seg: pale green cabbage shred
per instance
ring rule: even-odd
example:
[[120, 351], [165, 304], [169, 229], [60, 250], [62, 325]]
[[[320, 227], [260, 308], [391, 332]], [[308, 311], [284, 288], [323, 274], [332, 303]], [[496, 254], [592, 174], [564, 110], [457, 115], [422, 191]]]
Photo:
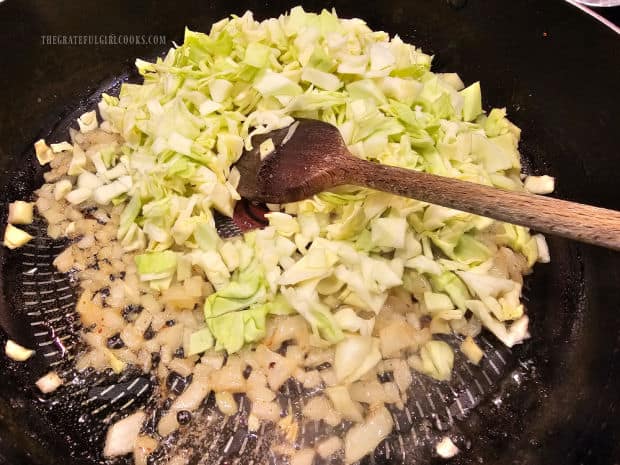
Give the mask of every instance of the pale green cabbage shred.
[[[376, 339], [370, 340], [374, 319], [362, 318], [351, 308], [378, 315], [391, 291], [401, 286], [410, 291], [415, 277], [421, 275], [431, 282], [433, 291], [417, 297], [427, 315], [463, 320], [468, 310], [509, 347], [527, 337], [527, 320], [520, 302], [521, 284], [491, 273], [494, 246], [506, 246], [525, 256], [530, 267], [538, 259], [537, 243], [523, 227], [497, 223], [489, 219], [362, 188], [345, 186], [277, 209], [269, 215], [270, 226], [235, 239], [221, 240], [214, 226], [213, 209], [230, 216], [239, 197], [236, 191], [239, 173], [232, 167], [244, 149], [252, 146], [252, 136], [290, 125], [298, 117], [319, 119], [337, 126], [352, 153], [364, 159], [512, 190], [522, 190], [518, 144], [520, 133], [501, 108], [483, 113], [479, 82], [465, 88], [457, 74], [437, 74], [430, 71], [432, 57], [386, 32], [374, 32], [360, 19], [339, 19], [335, 12], [307, 13], [299, 6], [286, 15], [257, 22], [250, 12], [214, 23], [209, 35], [186, 30], [184, 43], [153, 63], [137, 60], [144, 84], [123, 84], [118, 98], [104, 94], [98, 108], [107, 125], [125, 138], [120, 152], [103, 154], [97, 172], [121, 174], [126, 177], [110, 176], [101, 202], [126, 203], [117, 237], [127, 251], [138, 251], [137, 264], [141, 278], [160, 291], [191, 276], [197, 266], [217, 290], [205, 302], [206, 327], [192, 336], [192, 354], [213, 347], [233, 353], [265, 336], [266, 319], [271, 315], [302, 314], [313, 329], [313, 345], [333, 344], [356, 337], [340, 347], [343, 359], [354, 357], [346, 347], [355, 347], [359, 356], [377, 359]], [[448, 377], [452, 362], [451, 348], [438, 342], [422, 350], [420, 370], [442, 380]], [[365, 367], [345, 366], [344, 380]], [[79, 152], [73, 165], [80, 172]]]

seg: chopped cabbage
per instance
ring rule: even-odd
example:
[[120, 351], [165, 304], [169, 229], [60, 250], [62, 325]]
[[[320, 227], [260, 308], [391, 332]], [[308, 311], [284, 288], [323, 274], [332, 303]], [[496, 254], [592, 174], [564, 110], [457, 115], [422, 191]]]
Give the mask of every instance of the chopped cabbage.
[[159, 252], [154, 252], [138, 255], [135, 258], [137, 268], [142, 280], [146, 281], [157, 280], [170, 277], [175, 270], [177, 265], [177, 257], [175, 252], [169, 251], [163, 251]]
[[350, 335], [336, 345], [334, 368], [336, 373], [336, 377], [340, 383], [352, 383], [360, 378], [377, 364], [381, 359], [381, 354], [379, 348], [379, 339], [368, 336]]
[[[190, 337], [191, 354], [213, 347], [233, 353], [264, 338], [269, 315], [302, 314], [312, 330], [314, 345], [336, 344], [336, 376], [343, 384], [359, 378], [380, 360], [379, 341], [372, 337], [375, 320], [392, 292], [404, 289], [416, 296], [420, 310], [429, 313], [437, 325], [464, 321], [467, 309], [508, 346], [527, 338], [527, 318], [520, 300], [521, 285], [492, 268], [498, 247], [508, 247], [526, 258], [528, 266], [549, 259], [544, 237], [532, 237], [526, 229], [422, 202], [346, 185], [293, 204], [270, 206], [269, 226], [234, 240], [222, 240], [215, 229], [214, 211], [233, 216], [240, 173], [233, 166], [244, 150], [254, 147], [256, 136], [289, 126], [299, 117], [320, 119], [337, 126], [352, 153], [363, 159], [514, 190], [524, 190], [520, 177], [519, 129], [507, 120], [505, 108], [483, 112], [480, 82], [466, 86], [455, 73], [436, 74], [430, 70], [432, 57], [396, 37], [370, 30], [362, 20], [340, 20], [334, 12], [308, 13], [298, 6], [279, 18], [257, 22], [249, 11], [216, 24], [208, 34], [185, 30], [184, 43], [153, 63], [135, 61], [145, 84], [123, 84], [118, 98], [104, 94], [98, 109], [106, 128], [123, 136], [122, 148], [111, 144], [88, 156], [78, 145], [61, 147], [72, 152], [68, 175], [78, 176], [77, 185], [59, 187], [59, 196], [76, 205], [91, 199], [98, 204], [124, 204], [117, 236], [125, 251], [135, 251], [139, 277], [158, 290], [203, 273], [215, 289], [204, 304], [205, 326]], [[449, 379], [453, 357], [451, 348], [440, 341], [429, 341], [422, 349], [416, 368], [438, 379]], [[97, 114], [87, 112], [78, 121], [82, 132], [97, 128]], [[548, 178], [529, 178], [530, 189], [540, 192], [550, 190]], [[36, 148], [42, 163], [48, 163], [53, 151], [41, 140]], [[274, 151], [269, 138], [258, 146], [263, 157]], [[357, 415], [345, 401], [339, 401], [352, 417]]]
[[422, 348], [420, 352], [421, 366], [415, 368], [428, 375], [440, 381], [446, 381], [450, 379], [454, 360], [454, 354], [452, 349], [445, 341], [433, 340], [426, 343]]

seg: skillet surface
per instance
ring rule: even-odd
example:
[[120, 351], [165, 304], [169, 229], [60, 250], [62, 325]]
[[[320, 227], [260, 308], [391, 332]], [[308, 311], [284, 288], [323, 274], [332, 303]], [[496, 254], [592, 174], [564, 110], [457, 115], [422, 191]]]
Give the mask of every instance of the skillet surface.
[[[373, 28], [395, 33], [436, 55], [435, 70], [458, 71], [466, 82], [481, 79], [486, 107], [506, 104], [510, 116], [523, 130], [523, 152], [533, 173], [547, 172], [559, 178], [558, 197], [620, 209], [615, 181], [619, 156], [615, 142], [620, 121], [615, 110], [619, 102], [620, 62], [617, 36], [562, 2], [537, 2], [429, 1], [405, 2], [389, 0], [378, 5], [364, 2], [335, 2], [339, 15], [364, 17]], [[501, 405], [490, 396], [459, 425], [471, 442], [472, 451], [459, 457], [456, 462], [610, 464], [620, 460], [618, 406], [620, 335], [620, 259], [619, 254], [555, 239], [550, 241], [552, 264], [538, 267], [527, 294], [533, 332], [532, 342], [520, 349], [519, 359], [531, 361], [520, 384], [506, 379]], [[214, 20], [252, 8], [258, 18], [277, 15], [295, 3], [267, 2], [173, 4], [162, 1], [102, 4], [86, 0], [77, 8], [66, 2], [54, 3], [9, 0], [0, 6], [0, 41], [5, 47], [0, 61], [3, 77], [0, 92], [3, 104], [0, 128], [0, 198], [4, 203], [26, 196], [41, 180], [41, 174], [28, 156], [28, 147], [74, 109], [89, 103], [79, 98], [88, 96], [107, 79], [108, 85], [125, 73], [136, 56], [149, 57], [162, 50], [143, 46], [42, 46], [41, 34], [165, 34], [168, 42], [181, 40], [183, 26], [206, 30]], [[12, 464], [83, 463], [72, 456], [65, 435], [40, 413], [43, 409], [29, 385], [30, 377], [2, 358], [0, 364], [0, 459]], [[9, 312], [13, 265], [3, 257], [0, 303]], [[25, 330], [15, 325], [4, 329], [17, 339]], [[317, 10], [327, 3], [303, 2], [307, 10]]]

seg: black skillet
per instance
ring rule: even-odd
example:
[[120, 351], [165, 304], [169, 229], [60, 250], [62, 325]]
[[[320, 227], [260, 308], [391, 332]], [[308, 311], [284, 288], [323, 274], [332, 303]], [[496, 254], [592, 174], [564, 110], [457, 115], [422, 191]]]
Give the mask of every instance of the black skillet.
[[[558, 197], [619, 210], [618, 152], [620, 60], [620, 40], [616, 34], [561, 0], [469, 0], [378, 1], [303, 2], [307, 11], [335, 5], [341, 17], [364, 17], [373, 28], [396, 33], [435, 55], [435, 71], [458, 71], [465, 82], [482, 80], [485, 107], [506, 106], [512, 120], [523, 129], [522, 152], [529, 172], [556, 175]], [[507, 360], [488, 390], [476, 398], [475, 407], [455, 420], [456, 440], [465, 451], [454, 463], [525, 464], [612, 464], [620, 462], [620, 254], [555, 238], [548, 238], [553, 262], [538, 267], [526, 290], [533, 338], [526, 344], [500, 357]], [[56, 2], [6, 0], [0, 4], [1, 81], [0, 158], [0, 184], [1, 216], [6, 214], [6, 203], [27, 196], [42, 182], [41, 171], [32, 157], [31, 142], [52, 132], [60, 137], [70, 116], [92, 106], [99, 89], [113, 89], [121, 79], [134, 79], [130, 66], [135, 57], [153, 57], [181, 38], [184, 26], [207, 31], [214, 20], [250, 9], [260, 18], [277, 15], [298, 2], [269, 1], [221, 2], [107, 1]], [[41, 398], [31, 386], [36, 377], [45, 372], [50, 361], [40, 356], [26, 369], [0, 356], [0, 462], [18, 465], [91, 464], [101, 446], [100, 425], [68, 398]], [[27, 314], [24, 275], [29, 270], [26, 258], [1, 251], [0, 342], [8, 335], [25, 343], [37, 343]], [[166, 37], [166, 45], [44, 45], [45, 35], [149, 34]], [[402, 457], [382, 446], [368, 463], [402, 463]], [[52, 256], [54, 245], [41, 236], [36, 254]], [[70, 307], [63, 318], [65, 335], [73, 333]], [[412, 455], [404, 463], [425, 463], [432, 454]], [[132, 391], [136, 404], [147, 402], [148, 390], [139, 395]], [[64, 277], [54, 275], [54, 292], [64, 287]], [[125, 380], [95, 378], [102, 383], [122, 384]], [[222, 457], [218, 463], [229, 463], [229, 457]]]

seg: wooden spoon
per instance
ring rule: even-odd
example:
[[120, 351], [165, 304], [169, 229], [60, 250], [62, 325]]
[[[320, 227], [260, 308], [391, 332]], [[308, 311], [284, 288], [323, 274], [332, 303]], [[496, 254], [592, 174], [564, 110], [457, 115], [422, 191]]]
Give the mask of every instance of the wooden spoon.
[[[254, 139], [254, 149], [244, 153], [236, 165], [241, 174], [238, 192], [244, 197], [255, 201], [279, 204], [298, 201], [340, 185], [357, 185], [423, 201], [531, 228], [543, 232], [614, 249], [620, 251], [620, 212], [527, 193], [510, 191], [406, 169], [378, 164], [354, 157], [348, 150], [337, 128], [327, 123], [316, 120], [300, 119], [287, 128], [280, 129]], [[260, 153], [260, 143], [270, 138], [276, 148], [264, 157]]]

